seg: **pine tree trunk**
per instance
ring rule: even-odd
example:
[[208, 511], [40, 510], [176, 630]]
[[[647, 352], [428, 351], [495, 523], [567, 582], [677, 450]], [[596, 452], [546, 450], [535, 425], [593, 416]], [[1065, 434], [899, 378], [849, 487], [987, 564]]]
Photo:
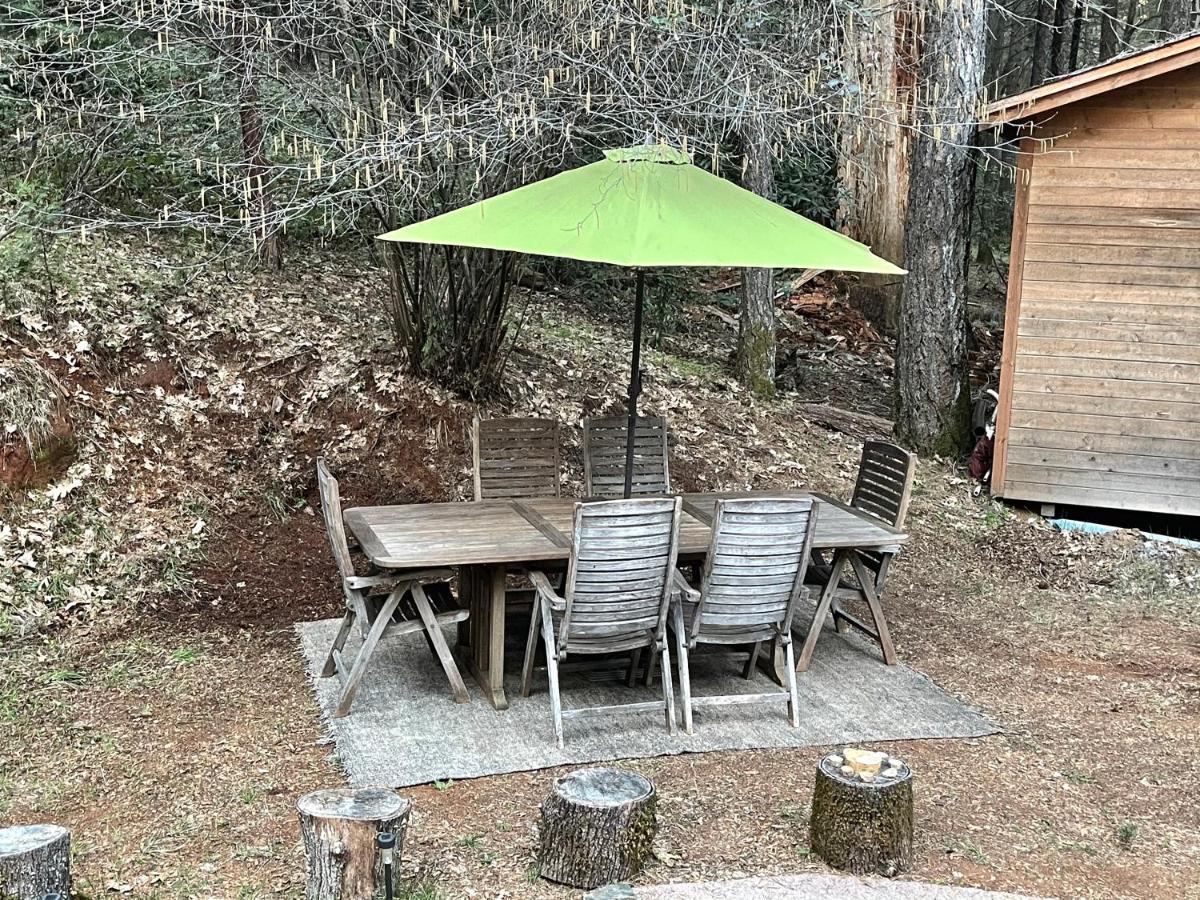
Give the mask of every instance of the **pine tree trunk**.
[[1030, 86], [1035, 86], [1040, 84], [1046, 79], [1050, 62], [1050, 53], [1048, 47], [1054, 12], [1053, 0], [1038, 0], [1033, 24], [1033, 45], [1031, 53]]
[[[737, 357], [737, 369], [739, 380], [759, 396], [771, 396], [775, 386], [775, 322], [773, 269], [743, 269]], [[774, 166], [769, 140], [761, 120], [751, 118], [742, 134], [744, 161], [743, 187], [771, 200], [775, 192]]]
[[1121, 32], [1121, 0], [1105, 0], [1101, 13], [1101, 20], [1098, 59], [1103, 62], [1117, 54]]
[[1191, 30], [1191, 12], [1192, 0], [1161, 0], [1159, 28], [1167, 34], [1163, 36], [1176, 36], [1184, 34]]
[[952, 456], [963, 450], [969, 435], [970, 397], [967, 378], [967, 269], [974, 166], [970, 156], [982, 87], [984, 46], [984, 5], [970, 0], [947, 0], [939, 13], [933, 4], [927, 13], [922, 79], [928, 123], [922, 128], [914, 149], [905, 244], [908, 273], [905, 277], [896, 360], [896, 431], [900, 438], [917, 450]]
[[68, 899], [70, 895], [70, 832], [65, 828], [55, 825], [12, 826], [0, 830], [0, 896], [6, 900], [41, 900], [48, 894], [54, 893]]
[[[858, 99], [861, 105], [857, 115], [843, 117], [839, 177], [843, 193], [838, 216], [851, 237], [870, 246], [876, 254], [893, 261], [902, 258], [910, 147], [907, 127], [911, 120], [910, 86], [902, 83], [901, 70], [905, 55], [900, 44], [906, 32], [895, 0], [867, 0], [860, 11], [849, 16], [843, 44], [845, 49], [846, 81], [859, 86]], [[863, 274], [851, 285], [850, 299], [869, 319], [891, 332], [895, 331], [900, 299], [900, 280], [894, 276]]]
[[1086, 0], [1077, 0], [1073, 13], [1069, 57], [1069, 70], [1073, 71], [1079, 68], [1082, 38], [1087, 11], [1087, 5]]
[[1071, 14], [1072, 0], [1057, 0], [1054, 9], [1054, 16], [1051, 41], [1049, 65], [1049, 74], [1053, 76], [1063, 74], [1067, 69], [1067, 52], [1069, 48], [1068, 37], [1068, 24]]

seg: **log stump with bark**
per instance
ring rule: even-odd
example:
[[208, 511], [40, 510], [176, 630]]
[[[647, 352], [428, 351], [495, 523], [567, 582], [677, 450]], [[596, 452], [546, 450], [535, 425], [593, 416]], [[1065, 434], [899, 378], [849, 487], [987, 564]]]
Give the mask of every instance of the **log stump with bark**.
[[843, 751], [826, 754], [818, 764], [810, 820], [810, 841], [812, 849], [831, 866], [859, 875], [875, 874], [892, 877], [910, 867], [913, 855], [913, 806], [912, 771], [903, 761], [882, 753], [847, 748]]
[[322, 790], [305, 795], [298, 802], [300, 828], [308, 863], [307, 900], [371, 900], [383, 891], [384, 868], [376, 843], [378, 833], [389, 832], [395, 836], [394, 872], [398, 867], [411, 806], [411, 802], [386, 788]]
[[0, 896], [8, 900], [42, 900], [48, 894], [58, 894], [65, 898], [70, 896], [70, 831], [58, 825], [42, 824], [38, 825], [9, 827], [0, 829]]
[[652, 782], [635, 772], [616, 768], [599, 767], [576, 770], [556, 780], [551, 793], [541, 806], [539, 870], [541, 877], [551, 881], [586, 889], [627, 880], [640, 872], [651, 849], [656, 830], [656, 793]]

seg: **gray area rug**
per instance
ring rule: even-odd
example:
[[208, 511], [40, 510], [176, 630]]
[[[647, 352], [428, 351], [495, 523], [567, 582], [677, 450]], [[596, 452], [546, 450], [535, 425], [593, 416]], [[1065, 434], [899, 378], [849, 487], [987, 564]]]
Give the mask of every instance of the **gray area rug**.
[[[1001, 730], [983, 715], [955, 699], [917, 671], [904, 666], [885, 667], [871, 644], [826, 629], [809, 670], [800, 676], [801, 727], [789, 727], [784, 704], [696, 708], [694, 735], [668, 734], [662, 715], [655, 713], [626, 714], [566, 720], [564, 750], [555, 749], [544, 669], [537, 670], [532, 696], [521, 699], [517, 686], [523, 650], [511, 644], [506, 666], [509, 710], [496, 711], [463, 669], [472, 702], [461, 705], [454, 703], [443, 673], [420, 634], [390, 636], [381, 643], [362, 682], [351, 714], [339, 720], [328, 717], [335, 704], [337, 678], [316, 678], [337, 628], [337, 619], [297, 624], [301, 649], [340, 762], [352, 786], [381, 785], [393, 787], [599, 761], [705, 751], [859, 744], [918, 738], [981, 737]], [[564, 707], [594, 706], [659, 699], [660, 689], [624, 686], [625, 666], [615, 662], [607, 668], [565, 668], [561, 677]], [[703, 650], [691, 656], [693, 693], [762, 693], [776, 686], [761, 672], [748, 682], [739, 676], [744, 657]], [[523, 645], [524, 629], [512, 622], [509, 637]], [[346, 651], [357, 650], [352, 636]]]

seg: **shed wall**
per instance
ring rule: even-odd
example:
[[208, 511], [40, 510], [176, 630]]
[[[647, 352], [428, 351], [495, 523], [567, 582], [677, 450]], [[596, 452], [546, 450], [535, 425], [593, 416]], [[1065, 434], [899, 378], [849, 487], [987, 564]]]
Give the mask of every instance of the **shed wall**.
[[1010, 282], [995, 492], [1016, 499], [1200, 515], [1200, 72], [1193, 68], [1101, 95], [1061, 110], [1034, 133], [1027, 185], [1019, 191]]

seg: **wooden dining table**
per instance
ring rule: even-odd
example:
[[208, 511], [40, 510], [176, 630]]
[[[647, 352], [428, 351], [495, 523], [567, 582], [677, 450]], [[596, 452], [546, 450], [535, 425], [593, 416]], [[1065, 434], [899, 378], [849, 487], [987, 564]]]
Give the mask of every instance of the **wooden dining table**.
[[[584, 502], [574, 498], [535, 498], [413, 504], [349, 508], [343, 520], [374, 565], [385, 570], [454, 567], [459, 571], [459, 593], [471, 615], [458, 635], [462, 658], [494, 707], [504, 710], [508, 705], [504, 689], [504, 645], [508, 574], [512, 569], [560, 566], [568, 561], [575, 503]], [[812, 497], [817, 503], [817, 524], [813, 542], [814, 551], [833, 551], [833, 573], [817, 604], [816, 614], [797, 659], [797, 670], [806, 669], [845, 567], [858, 549], [887, 554], [897, 553], [908, 536], [879, 520], [823, 494], [800, 491], [751, 491], [747, 492], [684, 494], [679, 539], [679, 561], [702, 560], [709, 546], [715, 500], [722, 498], [765, 497]], [[876, 616], [876, 626], [891, 647], [882, 614]], [[783, 655], [776, 652], [773, 663], [779, 675]]]

